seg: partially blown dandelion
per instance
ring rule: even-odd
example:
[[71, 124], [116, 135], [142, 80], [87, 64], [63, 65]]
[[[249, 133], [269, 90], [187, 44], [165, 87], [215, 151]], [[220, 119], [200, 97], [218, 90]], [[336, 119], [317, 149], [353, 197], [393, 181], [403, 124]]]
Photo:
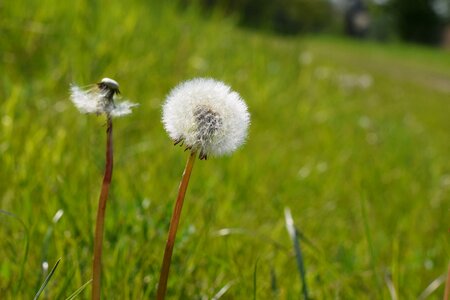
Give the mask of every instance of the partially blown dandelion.
[[185, 82], [174, 88], [169, 94], [163, 107], [163, 122], [166, 130], [176, 145], [183, 145], [191, 152], [182, 177], [176, 202], [172, 216], [157, 291], [157, 299], [161, 300], [165, 298], [167, 282], [175, 239], [185, 195], [193, 166], [197, 153], [200, 159], [205, 159], [209, 156], [218, 156], [233, 153], [245, 140], [250, 120], [246, 105], [239, 95], [228, 86], [217, 80], [200, 78]]
[[105, 114], [112, 117], [119, 117], [132, 113], [131, 108], [137, 106], [137, 104], [126, 101], [115, 104], [114, 96], [120, 94], [119, 85], [115, 80], [108, 78], [104, 78], [98, 83], [89, 89], [84, 90], [75, 85], [71, 85], [70, 92], [71, 90], [71, 100], [79, 110], [82, 113], [86, 113]]
[[105, 114], [107, 118], [107, 126], [106, 157], [105, 170], [99, 202], [97, 216], [94, 243], [93, 274], [92, 293], [92, 300], [99, 300], [101, 293], [101, 268], [102, 246], [103, 233], [106, 204], [108, 198], [109, 188], [112, 178], [113, 164], [112, 117], [116, 117], [126, 115], [131, 113], [131, 108], [137, 105], [127, 101], [116, 104], [114, 100], [115, 95], [120, 94], [119, 85], [114, 79], [104, 78], [92, 88], [88, 90], [83, 90], [77, 86], [71, 85], [71, 100], [82, 113], [86, 113]]

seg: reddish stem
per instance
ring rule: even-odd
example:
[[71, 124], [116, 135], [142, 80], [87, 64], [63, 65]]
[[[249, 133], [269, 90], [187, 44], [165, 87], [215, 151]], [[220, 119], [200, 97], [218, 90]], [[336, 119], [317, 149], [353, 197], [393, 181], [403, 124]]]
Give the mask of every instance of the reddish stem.
[[111, 116], [107, 116], [107, 126], [106, 157], [105, 170], [99, 202], [97, 214], [96, 226], [94, 242], [93, 276], [92, 289], [92, 300], [100, 300], [101, 290], [101, 266], [102, 246], [104, 227], [105, 212], [109, 189], [112, 177], [113, 167], [113, 150], [112, 131], [113, 129]]
[[168, 237], [166, 245], [161, 269], [157, 292], [157, 300], [163, 300], [166, 294], [167, 284], [168, 277], [175, 239], [180, 218], [183, 204], [187, 188], [192, 170], [196, 155], [194, 150], [190, 155], [185, 168], [179, 188], [178, 195], [172, 216], [169, 229]]

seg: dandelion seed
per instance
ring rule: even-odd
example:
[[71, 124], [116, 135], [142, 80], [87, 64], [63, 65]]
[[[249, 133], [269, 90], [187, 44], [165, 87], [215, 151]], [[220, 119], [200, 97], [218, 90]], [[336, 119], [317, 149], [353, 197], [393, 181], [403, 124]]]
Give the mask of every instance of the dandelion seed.
[[330, 68], [322, 66], [318, 67], [314, 70], [314, 76], [320, 80], [324, 80], [329, 78], [331, 75], [332, 71]]
[[322, 161], [323, 162], [319, 162], [316, 166], [316, 168], [319, 173], [323, 173], [327, 171], [328, 167], [328, 164], [326, 162]]
[[126, 115], [132, 112], [131, 108], [139, 105], [128, 101], [124, 101], [117, 104], [115, 103], [114, 99], [119, 93], [120, 95], [119, 85], [115, 80], [108, 78], [103, 78], [99, 83], [88, 89], [84, 90], [76, 85], [72, 85], [70, 89], [72, 101], [81, 113], [86, 113], [105, 114], [112, 117], [118, 117]]
[[364, 90], [369, 88], [373, 85], [373, 80], [372, 76], [368, 74], [358, 75], [356, 74], [344, 73], [339, 75], [337, 78], [340, 86], [345, 89], [360, 89]]
[[231, 153], [239, 147], [245, 140], [250, 120], [250, 116], [247, 110], [247, 106], [237, 92], [232, 91], [230, 87], [221, 82], [211, 79], [198, 78], [190, 81], [185, 82], [174, 88], [169, 94], [163, 107], [163, 122], [166, 130], [173, 140], [175, 144], [185, 145], [187, 150], [198, 151], [200, 159], [206, 159], [208, 155], [217, 156]]
[[311, 52], [306, 51], [301, 53], [300, 52], [299, 59], [300, 64], [305, 65], [310, 65], [313, 61], [313, 56]]
[[359, 118], [358, 123], [359, 126], [364, 129], [370, 129], [370, 128], [372, 125], [371, 119], [367, 116], [364, 115]]
[[302, 167], [298, 172], [298, 174], [301, 179], [305, 179], [306, 178], [310, 175], [311, 171], [310, 167], [306, 165]]

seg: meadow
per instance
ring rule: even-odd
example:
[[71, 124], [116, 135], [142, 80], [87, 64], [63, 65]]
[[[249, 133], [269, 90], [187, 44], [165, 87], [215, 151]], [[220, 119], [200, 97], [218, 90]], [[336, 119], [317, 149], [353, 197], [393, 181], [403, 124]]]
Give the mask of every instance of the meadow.
[[[154, 299], [170, 216], [187, 154], [173, 144], [161, 125], [161, 106], [169, 90], [181, 81], [197, 77], [214, 77], [229, 84], [246, 100], [252, 117], [248, 141], [233, 155], [196, 162], [183, 209], [168, 286], [168, 299], [300, 299], [301, 285], [292, 244], [285, 226], [284, 209], [289, 207], [300, 235], [309, 292], [313, 299], [387, 299], [442, 298], [449, 259], [450, 159], [450, 54], [441, 50], [401, 44], [379, 44], [328, 37], [283, 37], [236, 27], [234, 17], [223, 17], [220, 12], [202, 13], [195, 6], [183, 7], [162, 1], [94, 1], [17, 0], [0, 3], [0, 299], [32, 299], [57, 259], [62, 259], [40, 299], [65, 299], [90, 279], [95, 215], [104, 166], [105, 118], [80, 114], [69, 100], [69, 84], [89, 85], [107, 76], [119, 81], [123, 97], [141, 105], [131, 115], [114, 121], [115, 166], [106, 218], [102, 290], [104, 299]], [[77, 298], [89, 299], [89, 285]], [[425, 290], [434, 281], [436, 289]]]

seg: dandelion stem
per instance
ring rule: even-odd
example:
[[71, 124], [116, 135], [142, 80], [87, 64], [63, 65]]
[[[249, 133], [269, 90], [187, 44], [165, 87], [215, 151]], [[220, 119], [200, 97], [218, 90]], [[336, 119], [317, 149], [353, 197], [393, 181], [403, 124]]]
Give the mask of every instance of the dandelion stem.
[[194, 163], [196, 156], [196, 152], [192, 151], [187, 162], [182, 178], [179, 188], [178, 194], [172, 216], [169, 229], [168, 238], [166, 244], [162, 265], [160, 275], [157, 292], [157, 300], [163, 300], [166, 294], [167, 284], [168, 277], [175, 239], [180, 218], [183, 204], [187, 188]]
[[113, 167], [113, 151], [112, 132], [113, 128], [112, 123], [112, 117], [108, 115], [107, 118], [107, 126], [106, 157], [105, 170], [99, 202], [97, 214], [96, 227], [95, 231], [94, 246], [93, 272], [92, 295], [92, 300], [100, 300], [101, 290], [101, 266], [102, 246], [105, 214], [107, 198], [112, 177]]

